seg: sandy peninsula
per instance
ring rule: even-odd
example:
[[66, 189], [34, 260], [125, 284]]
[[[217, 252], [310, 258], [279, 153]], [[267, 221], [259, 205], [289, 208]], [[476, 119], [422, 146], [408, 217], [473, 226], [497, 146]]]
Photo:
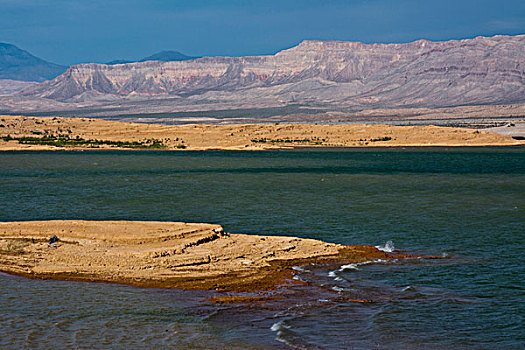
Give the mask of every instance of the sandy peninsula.
[[57, 221], [0, 222], [0, 271], [33, 278], [120, 283], [143, 287], [198, 289], [241, 292], [270, 291], [280, 284], [293, 283], [293, 267], [313, 263], [327, 263], [331, 262], [352, 263], [376, 259], [388, 259], [393, 256], [372, 246], [349, 246], [293, 237], [228, 234], [218, 225], [169, 222], [92, 221], [71, 220]]
[[516, 140], [509, 136], [473, 129], [430, 126], [405, 126], [350, 124], [326, 125], [297, 124], [261, 125], [254, 124], [222, 125], [195, 124], [191, 125], [173, 125], [143, 124], [83, 118], [0, 116], [0, 150], [81, 150], [104, 149], [152, 149], [175, 150], [260, 150], [283, 149], [301, 147], [342, 147], [461, 146], [506, 146], [525, 145], [525, 140]]

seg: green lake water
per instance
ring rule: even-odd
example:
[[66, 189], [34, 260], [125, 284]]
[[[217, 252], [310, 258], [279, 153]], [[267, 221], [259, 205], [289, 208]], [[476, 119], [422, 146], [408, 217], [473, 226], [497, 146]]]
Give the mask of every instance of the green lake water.
[[[439, 255], [447, 259], [422, 261], [375, 262], [361, 266], [300, 268], [296, 277], [308, 281], [312, 287], [300, 289], [293, 300], [259, 305], [214, 306], [203, 301], [213, 293], [142, 289], [119, 285], [30, 280], [0, 274], [0, 348], [84, 347], [89, 348], [217, 348], [438, 349], [523, 348], [525, 344], [524, 319], [525, 233], [525, 148], [397, 148], [393, 149], [343, 149], [248, 152], [207, 151], [203, 152], [111, 151], [75, 152], [0, 152], [0, 221], [55, 219], [150, 220], [220, 223], [228, 232], [307, 237], [338, 243], [383, 245], [390, 240], [398, 251]], [[348, 295], [359, 295], [374, 302], [366, 304], [348, 302]]]

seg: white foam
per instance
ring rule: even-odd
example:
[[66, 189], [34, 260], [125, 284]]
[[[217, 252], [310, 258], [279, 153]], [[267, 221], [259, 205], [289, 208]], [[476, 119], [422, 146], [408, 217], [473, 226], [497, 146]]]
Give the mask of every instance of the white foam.
[[409, 286], [404, 287], [402, 290], [402, 292], [408, 291], [410, 290], [414, 290], [415, 288], [409, 285]]
[[292, 348], [298, 348], [295, 346], [290, 342], [284, 338], [283, 337], [283, 328], [288, 329], [290, 329], [290, 327], [284, 324], [284, 320], [278, 322], [273, 324], [270, 329], [274, 332], [277, 332], [277, 335], [275, 339], [276, 340], [285, 344], [291, 347]]
[[328, 274], [328, 276], [332, 278], [336, 281], [344, 281], [344, 279], [337, 275], [336, 271], [342, 271], [340, 270], [336, 270], [334, 271], [330, 271]]
[[270, 329], [275, 332], [279, 331], [281, 328], [281, 324], [282, 326], [283, 321], [279, 321], [279, 322], [273, 324]]
[[385, 246], [376, 246], [377, 249], [386, 252], [393, 252], [395, 249], [393, 242], [393, 241], [390, 240], [386, 242]]
[[336, 271], [330, 271], [328, 274], [328, 276], [332, 278], [336, 281], [343, 281], [344, 279], [340, 277], [336, 274]]
[[300, 272], [309, 272], [309, 270], [302, 268], [304, 267], [297, 266], [292, 267], [293, 270]]
[[358, 266], [373, 264], [380, 263], [385, 263], [388, 261], [381, 259], [377, 259], [375, 260], [365, 261], [363, 262], [350, 264], [346, 265], [342, 265], [337, 271], [341, 272], [347, 270], [360, 270]]
[[285, 324], [284, 323], [285, 320], [281, 320], [281, 321], [275, 323], [270, 327], [271, 331], [278, 332], [282, 329], [284, 328], [289, 329], [290, 327]]
[[382, 263], [386, 263], [389, 261], [381, 259], [376, 259], [378, 260], [367, 261], [359, 264], [364, 265], [373, 264], [380, 263], [378, 264]]
[[332, 289], [333, 290], [337, 292], [341, 292], [345, 290], [342, 288], [337, 286], [333, 286]]
[[359, 270], [358, 265], [359, 264], [350, 264], [346, 265], [342, 265], [339, 270], [340, 271], [348, 270], [352, 269], [353, 270]]

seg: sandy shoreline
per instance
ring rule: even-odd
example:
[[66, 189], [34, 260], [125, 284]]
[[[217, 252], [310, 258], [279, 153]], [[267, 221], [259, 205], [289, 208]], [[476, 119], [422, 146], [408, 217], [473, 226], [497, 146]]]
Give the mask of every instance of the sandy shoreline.
[[[150, 222], [60, 220], [52, 221], [0, 222], [0, 271], [11, 274], [33, 278], [120, 283], [143, 287], [195, 289], [242, 292], [266, 291], [274, 289], [279, 284], [293, 283], [293, 267], [313, 263], [319, 264], [340, 262], [345, 264], [377, 259], [388, 259], [393, 256], [372, 246], [349, 246], [293, 237], [228, 234], [218, 225], [169, 222]], [[57, 242], [49, 244], [49, 239], [54, 236], [59, 237]]]
[[298, 124], [266, 125], [245, 124], [233, 125], [168, 125], [132, 123], [83, 118], [0, 116], [0, 151], [39, 150], [86, 150], [119, 149], [190, 150], [269, 150], [308, 147], [420, 147], [445, 146], [449, 147], [470, 146], [510, 146], [525, 145], [525, 141], [516, 140], [509, 136], [471, 129], [429, 126], [405, 126], [350, 124], [326, 125]]

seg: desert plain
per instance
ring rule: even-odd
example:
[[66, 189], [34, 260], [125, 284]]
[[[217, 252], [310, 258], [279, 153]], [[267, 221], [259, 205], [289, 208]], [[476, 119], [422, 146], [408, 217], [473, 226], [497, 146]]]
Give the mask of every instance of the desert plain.
[[27, 150], [122, 149], [204, 150], [261, 150], [284, 149], [303, 147], [416, 147], [439, 146], [509, 146], [524, 145], [525, 141], [514, 139], [510, 136], [480, 130], [465, 128], [441, 127], [429, 125], [406, 126], [354, 124], [317, 125], [313, 124], [270, 124], [207, 125], [203, 124], [178, 125], [144, 124], [87, 118], [0, 116], [0, 151]]

